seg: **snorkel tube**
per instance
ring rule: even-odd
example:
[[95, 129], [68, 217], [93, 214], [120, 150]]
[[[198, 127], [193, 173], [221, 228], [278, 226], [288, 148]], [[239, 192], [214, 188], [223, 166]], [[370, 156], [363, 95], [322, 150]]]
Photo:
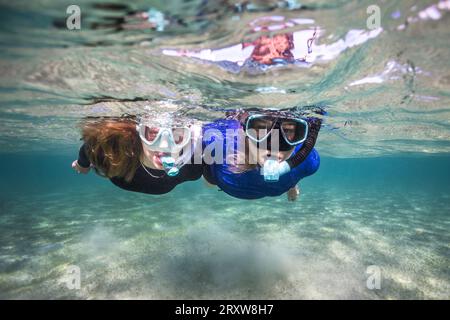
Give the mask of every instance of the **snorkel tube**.
[[279, 177], [287, 173], [292, 169], [296, 167], [302, 163], [308, 156], [313, 149], [315, 144], [322, 124], [322, 120], [318, 118], [310, 118], [308, 122], [308, 135], [306, 139], [300, 149], [295, 155], [284, 161], [280, 163], [274, 159], [270, 159], [266, 160], [262, 169], [263, 170], [264, 180], [268, 182], [277, 182], [279, 179]]
[[175, 164], [175, 160], [174, 158], [170, 156], [165, 156], [167, 157], [161, 157], [162, 164], [165, 171], [167, 175], [173, 177], [173, 176], [177, 176], [179, 173], [179, 169]]
[[167, 156], [161, 157], [162, 164], [165, 171], [166, 171], [167, 175], [172, 177], [178, 175], [180, 170], [185, 164], [189, 162], [192, 157], [193, 153], [196, 152], [197, 148], [202, 146], [198, 143], [201, 136], [201, 127], [193, 123], [190, 128], [191, 133], [192, 141], [189, 141], [188, 145], [179, 151], [179, 156], [176, 161], [172, 156]]

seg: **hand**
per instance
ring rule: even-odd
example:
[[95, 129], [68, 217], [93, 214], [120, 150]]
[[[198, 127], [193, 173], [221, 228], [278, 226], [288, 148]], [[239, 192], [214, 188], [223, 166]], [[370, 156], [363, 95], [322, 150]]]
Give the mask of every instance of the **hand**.
[[90, 171], [90, 167], [85, 168], [80, 166], [77, 161], [76, 159], [72, 164], [72, 168], [79, 173], [86, 174]]
[[300, 193], [299, 187], [298, 186], [294, 186], [296, 187], [289, 189], [287, 193], [288, 201], [295, 201], [298, 197]]

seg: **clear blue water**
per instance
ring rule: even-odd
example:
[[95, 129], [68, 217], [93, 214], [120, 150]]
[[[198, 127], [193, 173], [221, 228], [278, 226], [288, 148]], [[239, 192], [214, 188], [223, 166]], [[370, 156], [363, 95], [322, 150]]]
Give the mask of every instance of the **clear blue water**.
[[[106, 180], [93, 176], [77, 176], [69, 170], [71, 155], [29, 155], [1, 157], [1, 249], [1, 298], [156, 298], [258, 298], [315, 299], [324, 298], [349, 299], [426, 299], [449, 298], [449, 268], [450, 224], [448, 206], [450, 194], [448, 156], [359, 159], [344, 159], [324, 158], [318, 173], [300, 184], [301, 194], [299, 201], [290, 204], [284, 197], [243, 202], [207, 187], [200, 181], [180, 185], [171, 193], [160, 197], [123, 192]], [[68, 265], [78, 265], [81, 270], [81, 290], [68, 290], [63, 281]], [[369, 290], [366, 286], [366, 267], [377, 264], [382, 270], [381, 290]]]
[[[0, 298], [161, 299], [171, 298], [378, 299], [450, 299], [450, 155], [449, 10], [440, 9], [440, 18], [419, 19], [421, 12], [439, 3], [431, 1], [398, 1], [380, 2], [383, 32], [354, 46], [344, 45], [333, 59], [316, 59], [307, 66], [276, 67], [258, 74], [231, 72], [212, 62], [200, 59], [164, 55], [162, 50], [222, 48], [255, 39], [262, 34], [249, 31], [249, 23], [260, 16], [283, 15], [286, 20], [295, 18], [310, 19], [323, 31], [312, 51], [316, 53], [344, 39], [351, 30], [365, 29], [366, 9], [372, 1], [304, 2], [311, 9], [233, 12], [221, 2], [137, 1], [128, 10], [146, 10], [153, 6], [169, 15], [185, 17], [187, 24], [169, 26], [165, 31], [96, 29], [91, 26], [127, 14], [127, 10], [108, 10], [95, 8], [92, 1], [79, 1], [82, 12], [82, 30], [73, 32], [55, 26], [66, 17], [64, 1], [14, 1], [0, 6]], [[300, 182], [301, 196], [296, 202], [288, 202], [285, 196], [251, 201], [238, 200], [205, 185], [202, 180], [183, 184], [167, 195], [151, 196], [123, 191], [97, 175], [79, 176], [69, 168], [80, 146], [78, 123], [84, 116], [165, 111], [174, 107], [162, 102], [171, 98], [181, 103], [175, 108], [206, 122], [222, 115], [212, 107], [281, 107], [318, 104], [327, 105], [328, 114], [316, 148], [323, 157], [318, 173]], [[78, 265], [81, 272], [81, 289], [69, 290], [65, 282], [69, 265]], [[375, 265], [381, 269], [381, 287], [373, 291], [367, 287], [367, 266]], [[310, 25], [296, 25], [287, 31], [307, 30]], [[410, 16], [412, 21], [406, 29], [399, 28]]]

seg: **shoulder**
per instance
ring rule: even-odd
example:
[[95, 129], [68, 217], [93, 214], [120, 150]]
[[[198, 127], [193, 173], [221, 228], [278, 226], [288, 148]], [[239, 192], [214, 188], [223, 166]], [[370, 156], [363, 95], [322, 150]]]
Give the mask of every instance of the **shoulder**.
[[305, 160], [298, 166], [293, 170], [290, 172], [295, 176], [299, 176], [303, 177], [308, 176], [313, 174], [319, 169], [320, 163], [320, 158], [319, 154], [315, 148], [313, 148]]
[[213, 122], [203, 126], [203, 143], [206, 145], [211, 143], [215, 141], [222, 141], [226, 140], [227, 134], [231, 130], [234, 132], [240, 128], [240, 123], [236, 120], [220, 119]]

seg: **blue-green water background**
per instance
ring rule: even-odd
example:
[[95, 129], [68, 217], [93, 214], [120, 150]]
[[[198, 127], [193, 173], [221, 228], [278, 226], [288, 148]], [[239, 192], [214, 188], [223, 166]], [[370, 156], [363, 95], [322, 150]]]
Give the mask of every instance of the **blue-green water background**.
[[[134, 1], [123, 9], [113, 10], [94, 6], [107, 1], [18, 1], [0, 3], [0, 299], [53, 299], [68, 298], [91, 299], [241, 298], [308, 299], [450, 299], [450, 58], [450, 10], [440, 9], [438, 19], [417, 17], [429, 7], [434, 18], [438, 1], [375, 1], [381, 10], [382, 32], [367, 38], [367, 9], [374, 1], [302, 1], [308, 9], [233, 10], [233, 1]], [[160, 196], [129, 193], [92, 173], [79, 176], [70, 168], [80, 145], [79, 123], [84, 117], [150, 113], [156, 116], [173, 108], [176, 100], [178, 111], [207, 122], [224, 115], [214, 108], [285, 108], [294, 106], [323, 105], [328, 112], [316, 146], [323, 159], [318, 173], [300, 182], [301, 196], [296, 202], [288, 202], [285, 196], [251, 201], [238, 200], [205, 185], [202, 180], [179, 185], [173, 192]], [[320, 45], [343, 49], [330, 60], [311, 62], [306, 69], [292, 65], [257, 74], [231, 73], [210, 62], [163, 55], [162, 49], [218, 49], [256, 40], [267, 32], [252, 33], [248, 24], [265, 15], [279, 15], [289, 19], [313, 19], [312, 25], [297, 25], [280, 33], [316, 29], [321, 31], [312, 48], [314, 54]], [[163, 32], [147, 29], [128, 30], [104, 25], [133, 11], [146, 11], [151, 7], [187, 21], [185, 25], [168, 26]], [[67, 5], [77, 3], [82, 11], [82, 30], [71, 31], [64, 27]], [[81, 287], [73, 291], [67, 287], [68, 271], [73, 264], [81, 269]], [[380, 289], [369, 290], [367, 267], [375, 265], [382, 271]], [[352, 46], [343, 40], [356, 33], [364, 39]], [[412, 19], [404, 29], [400, 28], [408, 19]], [[110, 1], [124, 6], [125, 1]]]
[[[325, 157], [317, 174], [302, 182], [300, 200], [291, 204], [283, 197], [249, 201], [234, 199], [197, 181], [178, 186], [174, 192], [159, 197], [125, 192], [95, 175], [79, 176], [69, 169], [73, 155], [29, 154], [2, 156], [1, 163], [1, 273], [1, 298], [288, 298], [376, 299], [381, 298], [448, 298], [449, 280], [449, 183], [450, 173], [448, 156], [418, 156], [359, 159], [337, 159]], [[82, 290], [69, 290], [62, 281], [67, 265], [77, 265], [81, 268]], [[366, 268], [377, 264], [382, 270], [381, 290], [368, 290]]]

